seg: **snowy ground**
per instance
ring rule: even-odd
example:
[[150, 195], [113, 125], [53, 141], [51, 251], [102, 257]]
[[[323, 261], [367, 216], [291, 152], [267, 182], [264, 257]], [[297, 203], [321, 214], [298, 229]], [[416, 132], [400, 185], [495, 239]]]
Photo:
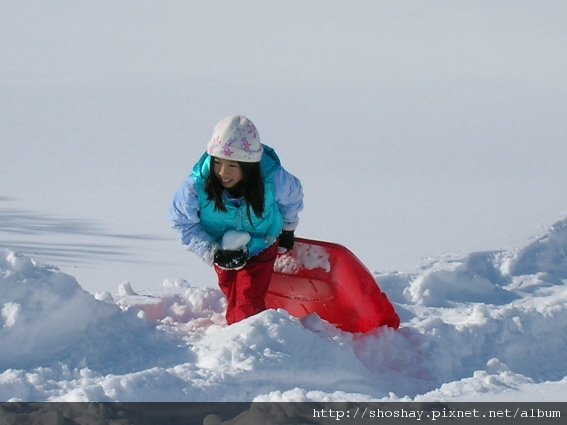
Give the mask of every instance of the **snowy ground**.
[[300, 320], [282, 311], [268, 311], [231, 326], [226, 326], [223, 316], [225, 304], [219, 289], [195, 287], [182, 280], [165, 282], [161, 290], [137, 294], [129, 284], [123, 284], [114, 296], [107, 292], [93, 295], [83, 290], [73, 277], [8, 250], [0, 258], [1, 312], [0, 399], [15, 401], [345, 401], [480, 401], [485, 400], [566, 401], [567, 389], [567, 220], [555, 224], [550, 231], [521, 250], [480, 252], [461, 258], [441, 258], [415, 274], [386, 274], [377, 276], [383, 290], [391, 296], [403, 321], [399, 330], [382, 328], [368, 334], [346, 334], [313, 315]]
[[[567, 3], [562, 0], [539, 2], [516, 0], [454, 2], [450, 0], [363, 1], [352, 4], [331, 0], [264, 2], [124, 0], [120, 1], [4, 0], [0, 10], [0, 250], [0, 400], [437, 400], [565, 400], [565, 221], [560, 221], [549, 234], [546, 228], [566, 216], [567, 100]], [[166, 218], [173, 193], [201, 154], [217, 120], [233, 113], [247, 113], [259, 128], [262, 140], [276, 148], [287, 168], [303, 180], [306, 198], [298, 235], [346, 244], [373, 271], [402, 316], [403, 328], [358, 337], [339, 332], [314, 318], [299, 321], [283, 312], [269, 312], [227, 329], [223, 322], [224, 301], [215, 286], [215, 272], [181, 248]], [[529, 237], [545, 233], [547, 238], [528, 246]]]

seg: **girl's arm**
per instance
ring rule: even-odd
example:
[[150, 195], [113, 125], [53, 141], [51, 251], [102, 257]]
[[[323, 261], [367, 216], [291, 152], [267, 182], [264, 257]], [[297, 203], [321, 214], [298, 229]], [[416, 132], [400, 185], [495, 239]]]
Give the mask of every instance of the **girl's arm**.
[[173, 228], [180, 232], [181, 238], [181, 242], [185, 248], [199, 256], [208, 264], [212, 264], [215, 252], [218, 246], [213, 237], [200, 226], [199, 207], [196, 184], [191, 175], [178, 190], [175, 194], [172, 205], [169, 211], [169, 216]]
[[288, 172], [281, 166], [273, 175], [273, 180], [277, 203], [284, 219], [284, 230], [294, 231], [297, 226], [299, 221], [298, 213], [303, 209], [303, 192], [301, 183], [299, 179]]

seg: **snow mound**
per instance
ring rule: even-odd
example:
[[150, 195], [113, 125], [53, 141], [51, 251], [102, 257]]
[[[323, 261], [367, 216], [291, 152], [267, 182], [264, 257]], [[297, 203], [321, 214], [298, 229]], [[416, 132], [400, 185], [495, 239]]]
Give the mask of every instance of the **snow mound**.
[[519, 251], [514, 259], [509, 266], [509, 270], [510, 274], [516, 276], [543, 273], [562, 278], [567, 278], [567, 220], [563, 220], [553, 225], [547, 234], [537, 239], [532, 243]]
[[[460, 258], [442, 258], [425, 265], [418, 273], [387, 273], [376, 276], [381, 288], [390, 296], [402, 318], [401, 329], [380, 328], [366, 334], [349, 334], [338, 329], [314, 315], [299, 319], [282, 310], [270, 310], [228, 327], [224, 318], [226, 303], [218, 288], [195, 288], [183, 279], [167, 280], [152, 293], [137, 293], [128, 281], [121, 284], [116, 294], [104, 293], [93, 296], [82, 290], [73, 277], [7, 250], [0, 255], [0, 339], [3, 348], [0, 354], [0, 398], [7, 400], [92, 401], [389, 401], [468, 400], [487, 394], [509, 399], [514, 392], [537, 384], [565, 388], [567, 340], [567, 290], [563, 247], [567, 239], [566, 221], [555, 224], [546, 235], [520, 250], [480, 252]], [[558, 401], [566, 393], [554, 392]]]
[[2, 251], [0, 257], [0, 339], [2, 346], [0, 353], [0, 369], [20, 369], [64, 363], [72, 368], [82, 366], [101, 371], [125, 371], [143, 367], [158, 360], [159, 346], [163, 347], [167, 357], [168, 348], [173, 342], [159, 333], [152, 324], [137, 317], [135, 312], [124, 312], [116, 305], [96, 300], [92, 295], [82, 289], [74, 278], [59, 271], [51, 266], [43, 265], [11, 251]]
[[453, 260], [432, 265], [428, 270], [416, 277], [406, 289], [405, 295], [412, 303], [437, 307], [448, 306], [456, 302], [479, 302], [491, 304], [502, 304], [510, 302], [515, 296], [501, 286], [509, 282], [508, 278], [501, 274], [498, 268], [499, 253], [488, 253], [474, 253], [462, 260]]

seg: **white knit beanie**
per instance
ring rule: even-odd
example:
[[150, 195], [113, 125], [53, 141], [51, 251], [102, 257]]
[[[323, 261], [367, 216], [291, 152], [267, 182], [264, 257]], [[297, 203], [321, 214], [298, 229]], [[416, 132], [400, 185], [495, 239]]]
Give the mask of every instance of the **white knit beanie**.
[[211, 138], [207, 145], [207, 152], [212, 156], [233, 161], [248, 162], [258, 162], [262, 159], [263, 149], [257, 129], [251, 121], [246, 117], [236, 115], [227, 117], [221, 120], [215, 127]]

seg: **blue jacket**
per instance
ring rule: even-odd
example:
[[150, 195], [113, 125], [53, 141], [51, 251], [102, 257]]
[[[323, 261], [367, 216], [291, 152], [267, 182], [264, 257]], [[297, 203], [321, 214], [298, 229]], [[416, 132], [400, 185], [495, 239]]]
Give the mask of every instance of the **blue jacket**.
[[251, 257], [258, 254], [273, 244], [283, 229], [294, 230], [299, 222], [298, 214], [303, 207], [303, 193], [300, 181], [283, 168], [277, 155], [273, 149], [264, 144], [264, 153], [260, 163], [265, 185], [265, 200], [263, 217], [257, 217], [250, 207], [251, 223], [249, 221], [246, 204], [234, 204], [225, 190], [223, 198], [227, 212], [215, 210], [213, 202], [208, 200], [205, 190], [205, 183], [210, 171], [210, 155], [205, 152], [195, 166], [192, 173], [185, 181], [175, 194], [169, 215], [173, 227], [180, 232], [182, 245], [194, 252], [210, 264], [225, 232], [229, 230], [239, 230], [247, 232], [252, 236], [247, 246]]

